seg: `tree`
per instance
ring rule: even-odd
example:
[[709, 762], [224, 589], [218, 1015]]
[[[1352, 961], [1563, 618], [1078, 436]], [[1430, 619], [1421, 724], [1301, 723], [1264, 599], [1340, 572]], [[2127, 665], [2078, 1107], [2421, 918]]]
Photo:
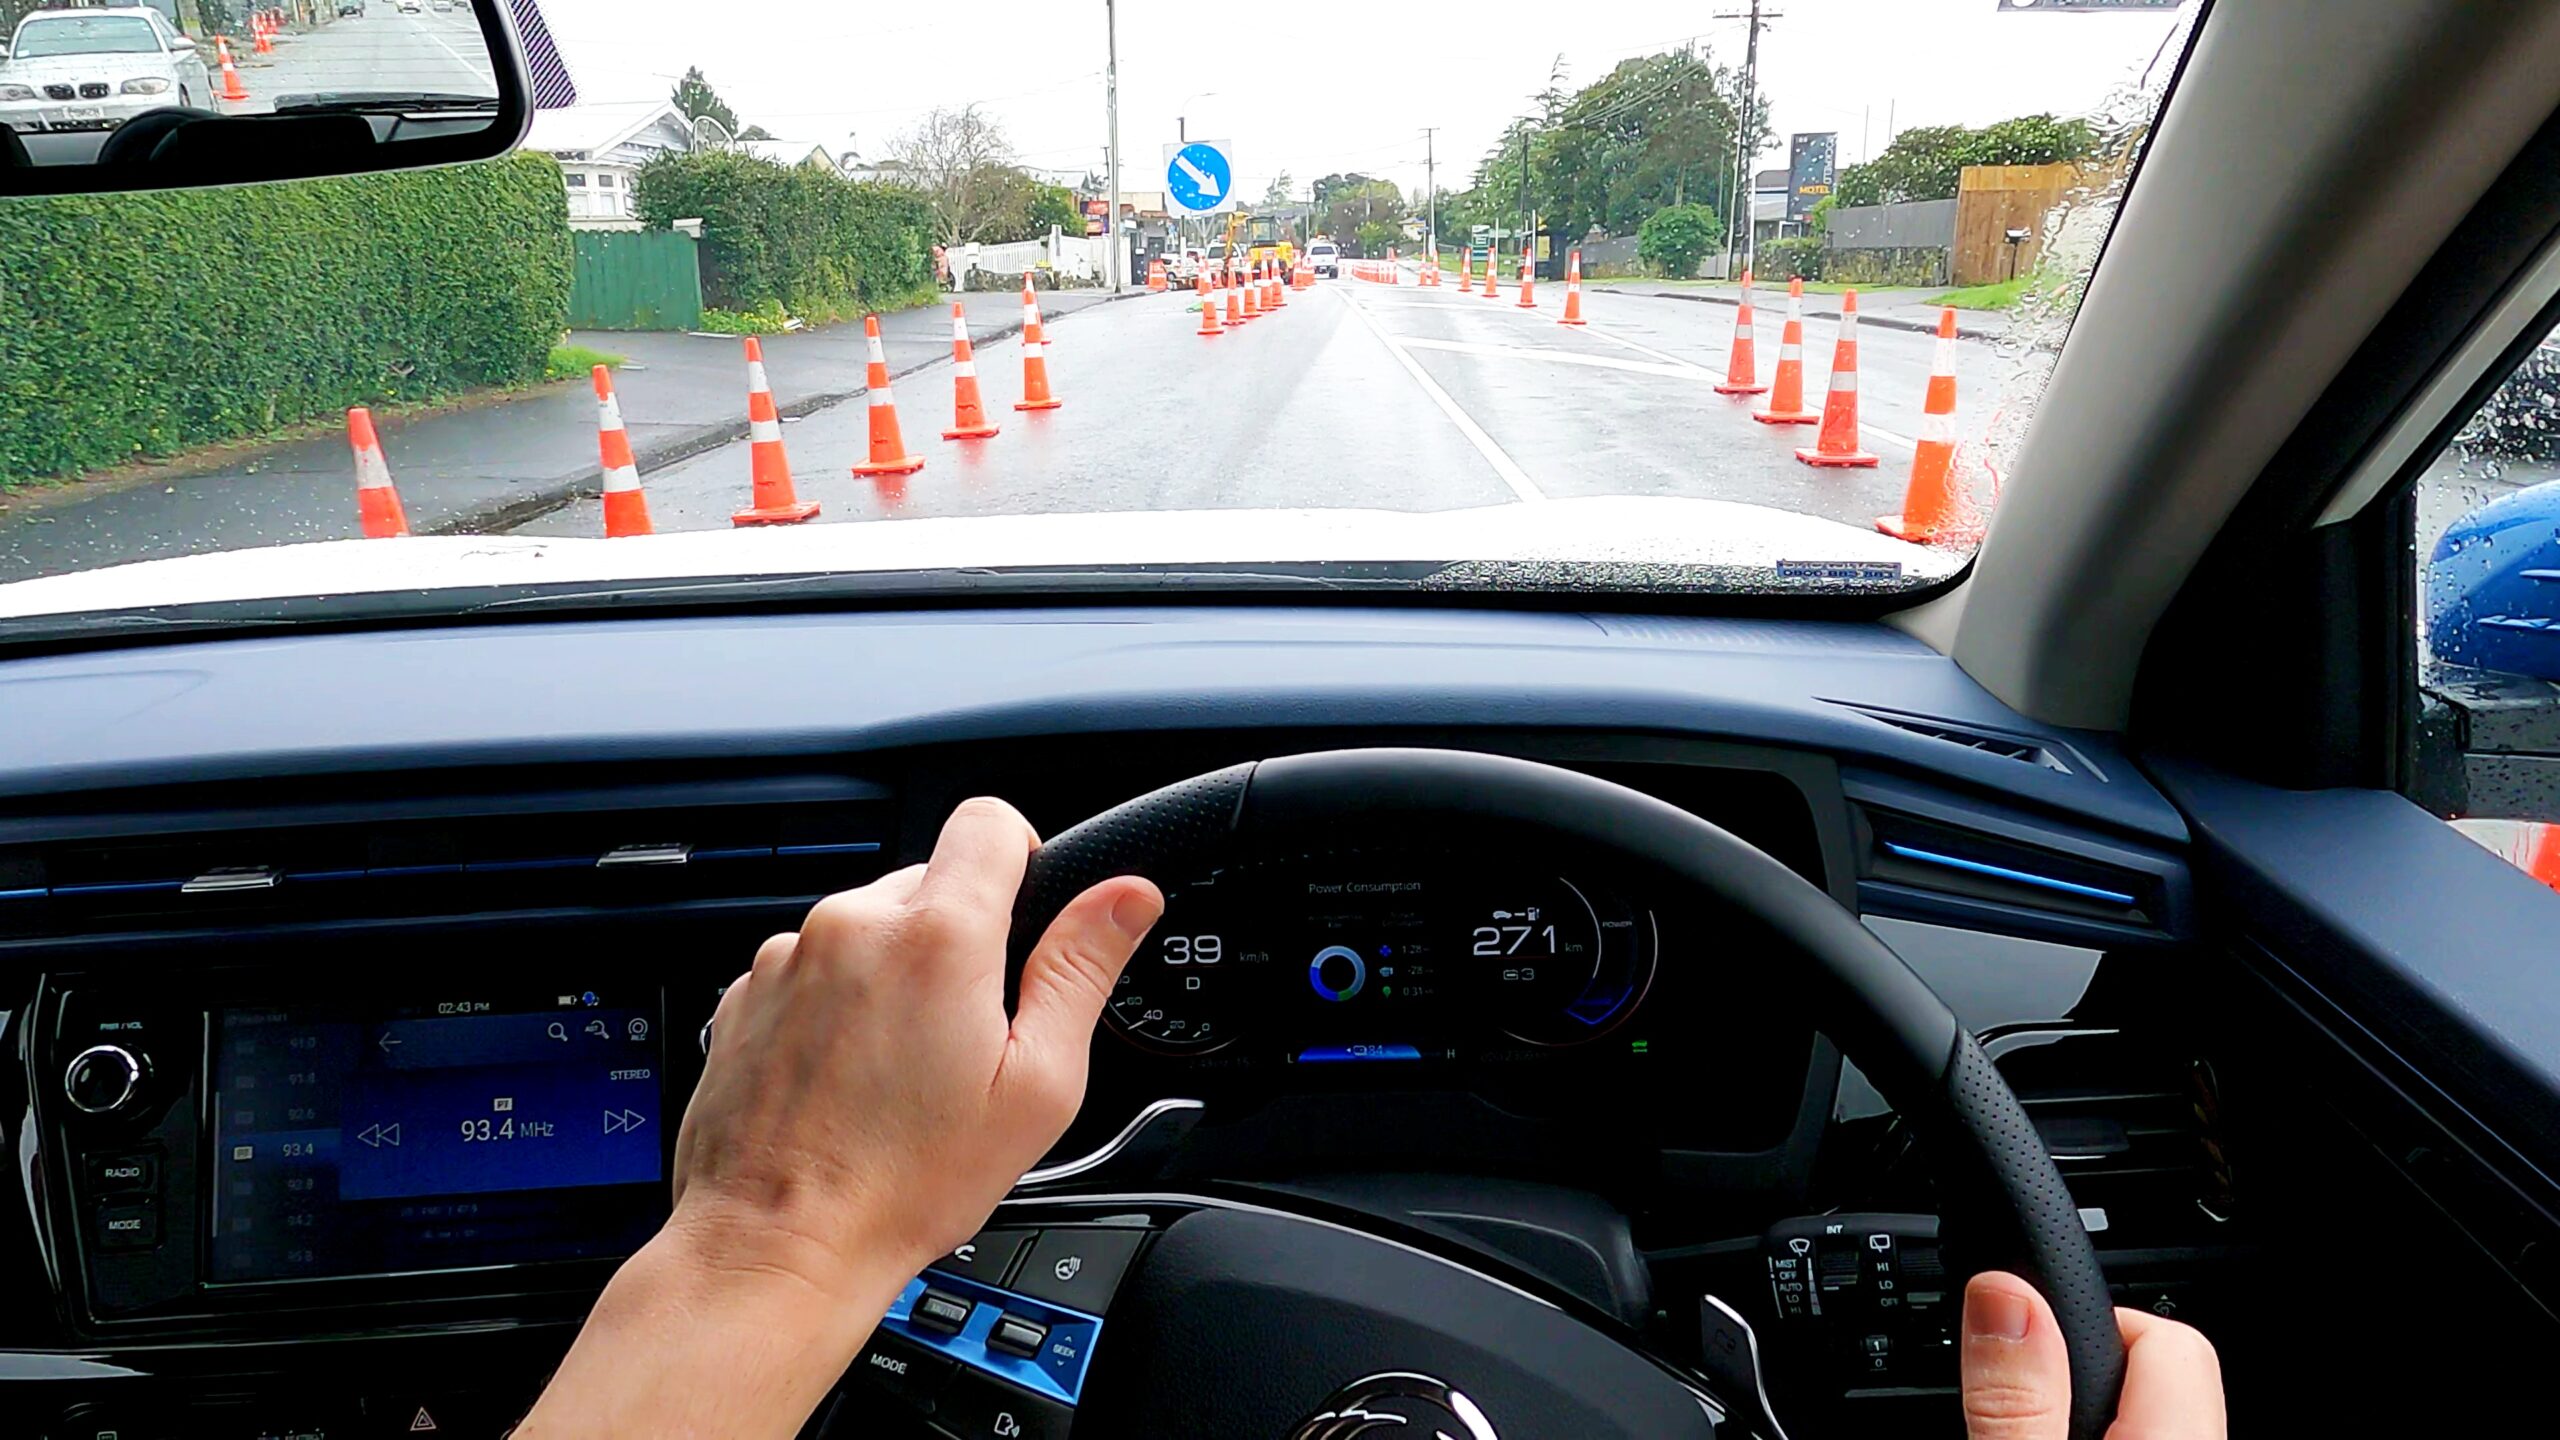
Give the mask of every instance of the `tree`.
[[1383, 258], [1388, 248], [1397, 245], [1402, 239], [1402, 226], [1382, 221], [1371, 221], [1362, 224], [1354, 231], [1362, 256], [1372, 258]]
[[1401, 191], [1393, 182], [1362, 178], [1353, 183], [1336, 184], [1318, 205], [1316, 222], [1319, 232], [1340, 239], [1359, 237], [1366, 225], [1383, 225], [1393, 233], [1409, 211]]
[[894, 145], [892, 153], [903, 168], [903, 180], [924, 194], [945, 245], [994, 239], [993, 231], [1022, 221], [1028, 203], [1021, 186], [1027, 177], [1013, 167], [1009, 144], [997, 122], [970, 105], [954, 109], [937, 107]]
[[1082, 234], [1085, 224], [1085, 216], [1074, 193], [1063, 186], [1035, 182], [1027, 211], [1031, 237], [1044, 237], [1053, 225], [1069, 235]]
[[1260, 202], [1265, 207], [1277, 207], [1292, 204], [1292, 180], [1290, 174], [1284, 170], [1275, 176], [1269, 183]]
[[2098, 134], [2086, 120], [2059, 120], [2048, 113], [2009, 119], [1978, 130], [1956, 125], [1911, 128], [1900, 133], [1887, 148], [1865, 163], [1844, 168], [1835, 191], [1843, 207], [1955, 198], [1963, 168], [1974, 165], [2036, 165], [2081, 160], [2096, 152]]
[[1698, 202], [1661, 208], [1641, 224], [1638, 234], [1638, 255], [1670, 278], [1687, 278], [1695, 274], [1701, 261], [1723, 242], [1724, 224], [1712, 208]]
[[670, 95], [671, 102], [690, 119], [711, 118], [734, 137], [742, 130], [736, 114], [718, 95], [698, 67], [689, 67]]

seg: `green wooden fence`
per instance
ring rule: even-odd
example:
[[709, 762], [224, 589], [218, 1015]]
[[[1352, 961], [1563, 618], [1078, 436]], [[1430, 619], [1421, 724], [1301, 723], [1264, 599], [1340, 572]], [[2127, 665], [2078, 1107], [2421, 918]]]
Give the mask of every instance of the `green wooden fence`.
[[575, 264], [569, 323], [574, 328], [610, 330], [691, 330], [700, 326], [702, 297], [696, 241], [691, 235], [670, 231], [615, 232], [582, 230], [573, 233]]

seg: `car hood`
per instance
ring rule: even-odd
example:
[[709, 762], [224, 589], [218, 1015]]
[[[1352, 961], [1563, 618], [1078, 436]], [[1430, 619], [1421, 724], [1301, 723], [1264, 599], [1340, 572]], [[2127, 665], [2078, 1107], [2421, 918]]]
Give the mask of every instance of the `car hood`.
[[235, 550], [96, 569], [0, 585], [0, 617], [76, 614], [177, 605], [475, 587], [611, 584], [743, 576], [789, 576], [934, 571], [1172, 569], [1434, 564], [1462, 567], [1449, 583], [1502, 588], [1552, 586], [1682, 584], [1664, 573], [1713, 569], [1723, 588], [1764, 588], [1751, 577], [1781, 564], [1861, 567], [1863, 581], [1921, 580], [1954, 573], [1965, 557], [1825, 519], [1737, 502], [1661, 497], [1603, 497], [1418, 513], [1356, 509], [1113, 512], [915, 519], [679, 533], [620, 539], [456, 536], [337, 541]]
[[41, 56], [0, 62], [0, 80], [31, 84], [83, 80], [113, 80], [167, 74], [171, 67], [167, 56], [154, 52], [98, 52], [56, 56]]

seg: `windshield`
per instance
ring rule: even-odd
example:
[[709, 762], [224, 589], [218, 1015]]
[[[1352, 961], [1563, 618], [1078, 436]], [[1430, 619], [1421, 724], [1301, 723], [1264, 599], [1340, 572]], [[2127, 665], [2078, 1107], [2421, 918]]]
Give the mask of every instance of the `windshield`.
[[158, 37], [148, 20], [138, 15], [42, 17], [28, 20], [19, 28], [12, 49], [13, 57], [22, 59], [55, 56], [106, 53], [150, 53], [160, 49]]
[[[1959, 575], [1979, 542], [2195, 24], [2195, 7], [2141, 0], [1790, 0], [1783, 8], [1629, 0], [1553, 33], [1425, 24], [1393, 45], [1273, 12], [1240, 41], [1252, 64], [1204, 63], [1193, 23], [1133, 5], [1060, 30], [1048, 5], [992, 0], [965, 17], [785, 0], [704, 16], [661, 0], [511, 0], [544, 97], [518, 154], [473, 166], [143, 195], [0, 201], [0, 620], [292, 598], [296, 617], [755, 581], [1079, 591], [1131, 583], [1654, 595], [1899, 593]], [[196, 0], [180, 11], [206, 65], [110, 94], [34, 76], [0, 94], [6, 124], [100, 128], [176, 101], [235, 113], [359, 102], [418, 121], [497, 88], [474, 10], [347, 0], [275, 11]], [[42, 18], [19, 31], [17, 57], [149, 42], [148, 22], [129, 14]]]

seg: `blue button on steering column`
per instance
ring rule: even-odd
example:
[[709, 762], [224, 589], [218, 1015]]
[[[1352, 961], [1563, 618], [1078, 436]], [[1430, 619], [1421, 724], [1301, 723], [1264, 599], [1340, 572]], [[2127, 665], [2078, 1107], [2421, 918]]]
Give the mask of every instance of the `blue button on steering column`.
[[[1308, 972], [1310, 984], [1319, 997], [1329, 1002], [1341, 1002], [1356, 996], [1365, 986], [1367, 971], [1364, 959], [1355, 951], [1347, 947], [1336, 945], [1318, 951], [1311, 961]], [[1333, 964], [1336, 976], [1340, 975], [1342, 966], [1347, 965], [1349, 979], [1338, 985], [1329, 982], [1327, 971], [1329, 964]]]

